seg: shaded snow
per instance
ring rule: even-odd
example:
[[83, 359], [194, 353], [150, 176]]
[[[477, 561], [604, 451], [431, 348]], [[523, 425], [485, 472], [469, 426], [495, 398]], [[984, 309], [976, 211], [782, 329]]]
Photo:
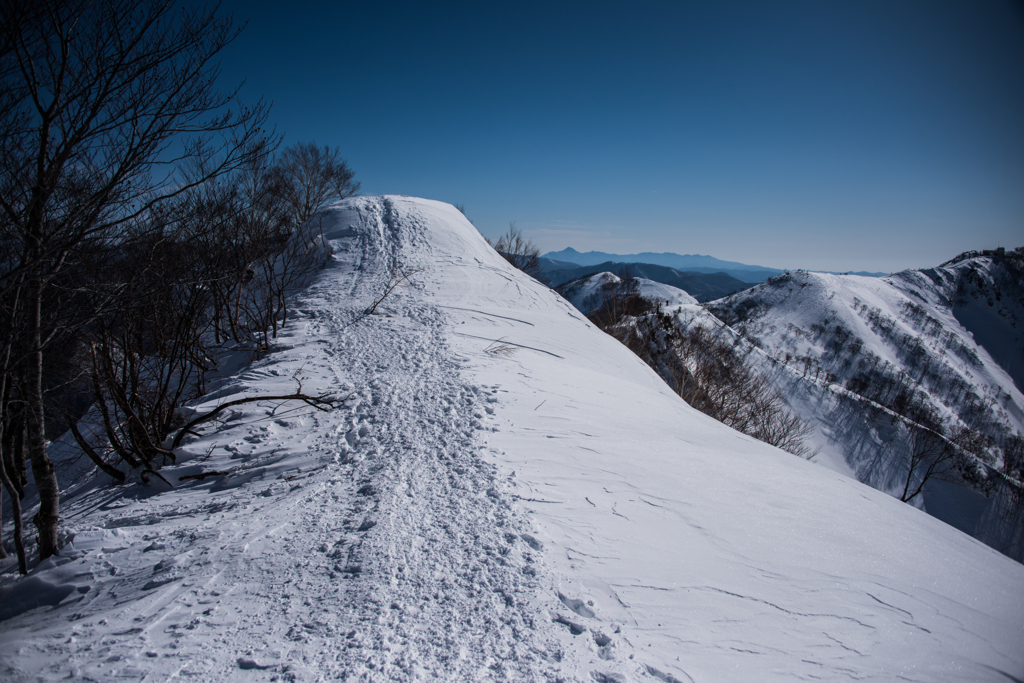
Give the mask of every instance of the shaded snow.
[[[87, 483], [66, 490], [65, 526], [76, 533], [73, 548], [20, 582], [7, 573], [1, 604], [12, 607], [0, 633], [0, 673], [7, 679], [187, 677], [209, 680], [504, 680], [767, 681], [803, 678], [933, 681], [1003, 680], [1024, 675], [1024, 568], [941, 522], [870, 488], [739, 434], [687, 407], [640, 359], [594, 327], [564, 299], [506, 264], [455, 208], [434, 201], [387, 197], [349, 199], [324, 219], [336, 259], [297, 301], [297, 314], [274, 352], [227, 383], [218, 399], [302, 386], [351, 396], [343, 408], [325, 414], [292, 405], [246, 405], [184, 448], [182, 464], [162, 470], [169, 480], [202, 470], [227, 473], [161, 493], [157, 487], [108, 488]], [[396, 263], [418, 272], [371, 316], [362, 315]], [[50, 604], [26, 605], [32, 587]]]

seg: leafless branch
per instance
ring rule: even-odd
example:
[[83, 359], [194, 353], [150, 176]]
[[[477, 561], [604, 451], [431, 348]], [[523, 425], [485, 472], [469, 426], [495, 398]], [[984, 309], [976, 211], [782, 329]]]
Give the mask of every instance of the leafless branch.
[[178, 447], [186, 434], [192, 432], [196, 426], [213, 419], [223, 411], [235, 406], [266, 401], [286, 401], [295, 400], [303, 402], [318, 410], [326, 412], [336, 407], [349, 398], [339, 399], [329, 393], [322, 394], [315, 396], [303, 393], [299, 391], [293, 394], [249, 397], [238, 399], [221, 404], [212, 410], [193, 419], [180, 429], [172, 442], [172, 450]]
[[390, 294], [400, 285], [414, 275], [422, 271], [418, 269], [410, 270], [403, 269], [396, 265], [391, 271], [387, 282], [382, 293], [365, 311], [365, 315], [372, 315], [380, 304], [387, 299]]

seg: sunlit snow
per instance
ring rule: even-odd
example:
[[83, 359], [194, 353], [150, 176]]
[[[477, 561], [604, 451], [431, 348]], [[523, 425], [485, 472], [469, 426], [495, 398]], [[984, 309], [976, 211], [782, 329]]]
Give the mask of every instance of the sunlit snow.
[[[686, 406], [653, 371], [554, 292], [507, 265], [455, 208], [438, 202], [402, 197], [351, 198], [326, 214], [322, 227], [336, 254], [314, 285], [297, 295], [296, 312], [275, 351], [226, 379], [204, 404], [303, 387], [348, 397], [343, 407], [325, 414], [292, 404], [245, 405], [183, 447], [179, 464], [161, 471], [174, 484], [116, 488], [95, 478], [64, 482], [64, 523], [74, 542], [23, 580], [6, 572], [0, 606], [0, 674], [6, 679], [364, 680], [792, 681], [803, 680], [1004, 681], [1024, 677], [1024, 567], [944, 523], [867, 486], [739, 434]], [[416, 273], [371, 315], [364, 314], [396, 266]], [[223, 473], [200, 481], [177, 478], [202, 472]]]

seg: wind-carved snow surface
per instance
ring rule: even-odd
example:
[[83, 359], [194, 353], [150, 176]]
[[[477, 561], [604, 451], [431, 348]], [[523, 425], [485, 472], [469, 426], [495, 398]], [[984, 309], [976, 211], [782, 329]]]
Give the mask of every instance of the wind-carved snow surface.
[[[410, 681], [414, 680], [735, 681], [841, 680], [1000, 681], [1024, 675], [1024, 568], [954, 529], [873, 489], [743, 436], [688, 408], [639, 358], [595, 328], [563, 298], [505, 264], [455, 208], [438, 202], [400, 197], [349, 199], [324, 216], [325, 235], [335, 249], [334, 261], [297, 301], [298, 312], [275, 351], [223, 385], [206, 406], [244, 394], [292, 391], [299, 376], [307, 392], [331, 390], [349, 399], [329, 414], [294, 405], [246, 405], [183, 447], [179, 465], [161, 471], [177, 488], [108, 488], [94, 480], [67, 487], [64, 524], [75, 541], [20, 582], [8, 574], [1, 599], [0, 674], [5, 680], [126, 679]], [[395, 267], [416, 274], [367, 316]], [[225, 473], [202, 481], [177, 479], [203, 470]]]

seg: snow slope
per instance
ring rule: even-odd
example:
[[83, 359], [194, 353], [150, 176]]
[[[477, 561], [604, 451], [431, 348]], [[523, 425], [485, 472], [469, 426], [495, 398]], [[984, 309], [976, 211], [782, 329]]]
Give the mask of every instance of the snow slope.
[[[342, 408], [325, 414], [292, 405], [247, 405], [183, 448], [181, 465], [162, 470], [177, 488], [107, 487], [94, 480], [66, 484], [66, 528], [76, 536], [64, 554], [21, 580], [4, 573], [0, 674], [7, 680], [190, 678], [201, 680], [398, 680], [761, 681], [826, 680], [1001, 681], [1024, 677], [1024, 567], [950, 527], [869, 487], [745, 437], [690, 409], [642, 362], [613, 339], [597, 331], [564, 299], [506, 264], [455, 208], [438, 202], [400, 197], [348, 199], [324, 218], [336, 258], [298, 302], [299, 312], [274, 352], [225, 383], [206, 403], [293, 387], [300, 376], [307, 391], [333, 390], [350, 397]], [[371, 316], [363, 314], [396, 265], [418, 272]], [[201, 471], [224, 472], [201, 481], [177, 479]]]
[[[905, 430], [894, 429], [891, 412], [871, 409], [899, 405], [900, 395], [911, 396], [934, 411], [945, 425], [966, 425], [995, 439], [987, 465], [1000, 468], [1000, 448], [1010, 434], [1024, 433], [1024, 397], [1010, 374], [988, 349], [992, 347], [1011, 370], [1024, 355], [1020, 334], [1010, 324], [1024, 316], [1020, 294], [1003, 296], [999, 307], [991, 307], [966, 280], [965, 273], [984, 273], [992, 292], [993, 260], [982, 258], [924, 271], [908, 271], [882, 279], [798, 271], [774, 278], [754, 288], [709, 304], [708, 309], [731, 327], [729, 333], [746, 338], [762, 352], [751, 356], [779, 387], [793, 408], [816, 427], [817, 460], [877, 488], [899, 495], [906, 480]], [[999, 515], [1000, 495], [985, 496], [966, 488], [936, 481], [927, 486], [920, 504], [929, 512], [1020, 560], [1024, 553], [1020, 538], [1022, 520]], [[980, 321], [973, 332], [960, 321]], [[988, 348], [978, 341], [989, 340]]]

